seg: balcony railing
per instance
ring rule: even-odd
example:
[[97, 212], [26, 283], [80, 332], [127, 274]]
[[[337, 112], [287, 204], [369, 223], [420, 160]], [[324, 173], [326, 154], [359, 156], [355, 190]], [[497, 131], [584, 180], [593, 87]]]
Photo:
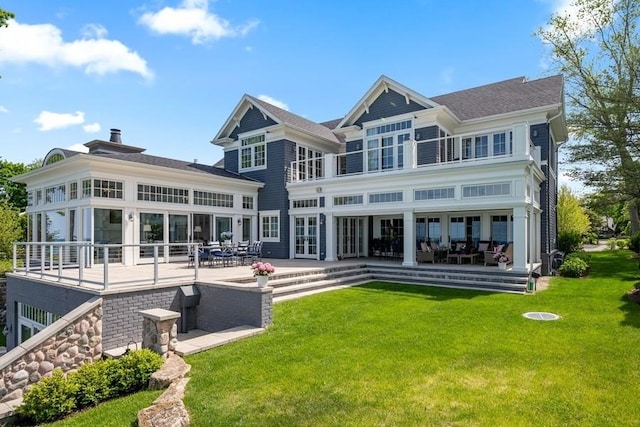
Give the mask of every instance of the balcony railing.
[[540, 148], [533, 145], [528, 136], [528, 124], [519, 124], [512, 127], [486, 130], [480, 133], [469, 133], [417, 141], [407, 141], [401, 146], [384, 147], [373, 150], [360, 150], [337, 154], [326, 154], [322, 157], [291, 162], [287, 182], [300, 182], [320, 180], [329, 178], [403, 170], [475, 162], [491, 162], [497, 159], [512, 157], [516, 155], [530, 155], [539, 166], [540, 164]]
[[[137, 283], [151, 283], [155, 286], [163, 280], [189, 279], [198, 280], [198, 262], [193, 262], [194, 270], [183, 270], [187, 273], [178, 276], [162, 277], [159, 273], [159, 265], [168, 262], [168, 254], [175, 255], [182, 255], [186, 258], [190, 254], [197, 253], [199, 243], [115, 244], [93, 244], [89, 242], [19, 242], [13, 244], [13, 272], [44, 279], [52, 279], [59, 282], [68, 281], [77, 285], [95, 285], [104, 290], [113, 285], [129, 285]], [[122, 266], [123, 252], [129, 251], [132, 257], [136, 249], [140, 255], [139, 264], [152, 265], [153, 269], [141, 270], [136, 270], [136, 277], [123, 280], [113, 280], [110, 274], [114, 269]], [[103, 269], [99, 280], [95, 280], [96, 274], [86, 274], [89, 270], [93, 273], [97, 269]]]

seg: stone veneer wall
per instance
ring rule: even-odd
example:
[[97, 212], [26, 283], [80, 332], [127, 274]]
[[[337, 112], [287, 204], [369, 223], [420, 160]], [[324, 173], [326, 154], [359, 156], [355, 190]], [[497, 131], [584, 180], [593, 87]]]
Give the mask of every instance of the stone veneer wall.
[[95, 297], [70, 312], [57, 321], [7, 353], [0, 358], [0, 403], [5, 403], [20, 399], [28, 386], [39, 381], [43, 377], [49, 377], [55, 368], [60, 368], [66, 373], [77, 370], [83, 363], [102, 359], [102, 298]]

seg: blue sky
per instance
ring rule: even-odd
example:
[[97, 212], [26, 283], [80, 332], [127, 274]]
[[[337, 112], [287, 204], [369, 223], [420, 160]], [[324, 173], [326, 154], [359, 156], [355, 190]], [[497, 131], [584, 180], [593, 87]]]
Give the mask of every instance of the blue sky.
[[244, 93], [259, 97], [317, 122], [343, 117], [382, 73], [428, 97], [520, 76], [536, 78], [553, 74], [547, 50], [532, 34], [549, 20], [550, 14], [567, 8], [567, 0], [496, 0], [474, 1], [408, 0], [392, 2], [353, 1], [237, 0], [113, 0], [101, 2], [73, 0], [4, 0], [0, 6], [17, 14], [9, 27], [0, 30], [0, 158], [25, 163], [44, 156], [52, 147], [72, 148], [94, 139], [109, 139], [109, 128], [121, 128], [123, 143], [146, 148], [148, 154], [212, 164], [222, 157], [222, 151], [210, 143]]

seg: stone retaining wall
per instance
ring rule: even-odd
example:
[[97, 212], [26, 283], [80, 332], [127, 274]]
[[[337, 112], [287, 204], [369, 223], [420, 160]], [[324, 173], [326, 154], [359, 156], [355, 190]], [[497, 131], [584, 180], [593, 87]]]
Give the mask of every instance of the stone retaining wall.
[[39, 381], [43, 377], [49, 377], [54, 369], [60, 368], [66, 373], [77, 370], [83, 363], [99, 360], [102, 356], [102, 298], [95, 297], [87, 302], [82, 304], [57, 321], [7, 353], [0, 358], [0, 403], [9, 403], [22, 398], [23, 393], [28, 386]]

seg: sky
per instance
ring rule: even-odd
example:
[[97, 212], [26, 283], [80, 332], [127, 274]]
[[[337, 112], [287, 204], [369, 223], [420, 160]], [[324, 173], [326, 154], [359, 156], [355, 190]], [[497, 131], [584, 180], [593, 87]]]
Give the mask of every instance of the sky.
[[148, 154], [214, 165], [223, 155], [222, 150], [210, 143], [245, 93], [258, 97], [301, 116], [319, 122], [344, 117], [381, 75], [387, 76], [425, 96], [429, 97], [521, 76], [533, 79], [555, 74], [548, 50], [533, 33], [548, 22], [551, 14], [565, 11], [569, 0], [402, 0], [394, 2], [361, 1], [239, 0], [113, 0], [100, 2], [76, 0], [3, 0], [0, 7], [17, 15], [7, 28], [0, 28], [0, 158], [14, 162], [28, 163], [44, 157], [52, 148], [84, 149], [83, 144], [95, 139], [109, 140], [110, 128], [121, 128], [123, 144], [146, 148]]

